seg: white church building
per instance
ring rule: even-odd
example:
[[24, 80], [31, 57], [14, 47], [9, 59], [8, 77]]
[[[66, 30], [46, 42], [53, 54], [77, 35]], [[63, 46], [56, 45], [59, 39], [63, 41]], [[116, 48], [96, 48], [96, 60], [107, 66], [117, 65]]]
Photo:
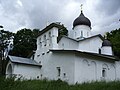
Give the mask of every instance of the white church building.
[[24, 79], [43, 79], [45, 78], [49, 80], [56, 80], [60, 79], [69, 83], [70, 84], [81, 83], [86, 82], [106, 80], [107, 81], [115, 80], [119, 80], [120, 78], [120, 61], [116, 58], [114, 57], [110, 41], [107, 40], [103, 38], [100, 34], [92, 36], [91, 31], [91, 24], [90, 20], [86, 17], [84, 15], [82, 11], [81, 10], [81, 14], [74, 20], [73, 24], [73, 28], [70, 30], [68, 30], [68, 36], [62, 36], [62, 37], [58, 39], [59, 26], [60, 28], [62, 24], [56, 23], [52, 23], [43, 29], [37, 39], [37, 50], [35, 51], [34, 58], [32, 59], [25, 58], [13, 56], [8, 56], [9, 63], [7, 65], [6, 69], [6, 73], [7, 77], [14, 75], [18, 78], [20, 77]]

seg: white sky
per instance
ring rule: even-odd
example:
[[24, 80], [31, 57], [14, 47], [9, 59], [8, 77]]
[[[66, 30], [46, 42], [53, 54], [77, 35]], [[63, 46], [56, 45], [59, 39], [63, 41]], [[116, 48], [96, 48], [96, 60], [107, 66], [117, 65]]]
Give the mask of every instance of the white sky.
[[120, 16], [120, 0], [0, 0], [0, 25], [3, 25], [5, 30], [8, 30], [14, 32], [21, 29], [22, 28], [31, 28], [31, 29], [35, 28], [42, 29], [46, 26], [47, 22], [51, 23], [54, 22], [60, 22], [65, 25], [66, 28], [71, 30], [74, 19], [78, 17], [80, 13], [80, 5], [83, 4], [83, 12], [85, 16], [89, 18], [92, 24], [92, 33], [94, 34], [98, 34], [98, 33], [102, 34], [108, 31], [110, 31], [114, 29], [120, 28], [120, 20], [119, 22]]

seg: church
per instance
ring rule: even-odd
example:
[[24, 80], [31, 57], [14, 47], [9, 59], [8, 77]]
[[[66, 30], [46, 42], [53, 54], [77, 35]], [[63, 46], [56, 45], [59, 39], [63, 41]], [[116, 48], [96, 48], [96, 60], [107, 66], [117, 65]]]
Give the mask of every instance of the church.
[[81, 12], [79, 16], [73, 21], [73, 28], [70, 30], [68, 30], [68, 36], [62, 36], [62, 37], [58, 39], [58, 33], [60, 29], [61, 25], [60, 23], [52, 23], [44, 28], [41, 32], [39, 36], [37, 38], [37, 48], [33, 55], [29, 58], [25, 58], [14, 56], [10, 56], [9, 54], [8, 59], [9, 61], [6, 68], [6, 77], [10, 77], [14, 75], [18, 78], [25, 79], [41, 79], [56, 80], [61, 79], [61, 80], [69, 83], [70, 84], [81, 83], [85, 82], [98, 81], [104, 80], [108, 81], [119, 80], [120, 78], [120, 61], [113, 55], [112, 46], [110, 42], [101, 35], [100, 34], [92, 36], [91, 31], [92, 30], [91, 25], [91, 21], [84, 15], [82, 9]]

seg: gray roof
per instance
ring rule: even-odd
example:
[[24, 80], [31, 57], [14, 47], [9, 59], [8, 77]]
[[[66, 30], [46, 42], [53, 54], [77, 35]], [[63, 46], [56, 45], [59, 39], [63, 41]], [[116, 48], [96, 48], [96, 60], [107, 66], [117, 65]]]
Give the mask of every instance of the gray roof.
[[67, 36], [61, 36], [60, 39], [59, 37], [57, 42], [59, 42], [61, 39], [63, 37], [73, 40], [77, 42], [78, 42], [90, 39], [95, 37], [99, 37], [101, 40], [105, 40], [104, 39], [101, 34], [98, 34], [87, 38], [79, 39], [74, 39]]
[[109, 40], [105, 39], [102, 44], [102, 46], [112, 46], [111, 42]]
[[24, 58], [15, 56], [11, 56], [9, 55], [8, 57], [11, 62], [16, 63], [29, 65], [38, 66], [42, 66], [34, 60], [28, 58]]
[[88, 18], [84, 16], [83, 12], [81, 10], [81, 15], [80, 13], [79, 17], [76, 18], [73, 23], [73, 28], [78, 25], [86, 25], [90, 27], [91, 27], [91, 23], [89, 19]]
[[60, 49], [56, 50], [52, 49], [49, 51], [56, 52], [63, 52], [70, 53], [74, 53], [78, 55], [90, 55], [88, 56], [92, 57], [90, 56], [95, 57], [105, 58], [112, 61], [118, 61], [120, 60], [116, 57], [111, 55], [107, 55], [95, 53], [88, 52], [84, 52], [76, 50], [66, 50]]
[[48, 31], [52, 28], [54, 27], [58, 28], [58, 30], [62, 28], [64, 26], [59, 24], [60, 23], [51, 23], [51, 24], [47, 26], [42, 30], [41, 31], [39, 35], [37, 36], [39, 36]]

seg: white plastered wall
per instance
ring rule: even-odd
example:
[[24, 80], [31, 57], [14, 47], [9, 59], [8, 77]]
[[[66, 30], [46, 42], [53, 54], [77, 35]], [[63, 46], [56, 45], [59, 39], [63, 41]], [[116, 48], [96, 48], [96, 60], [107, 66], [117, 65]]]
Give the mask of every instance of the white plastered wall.
[[[95, 80], [99, 81], [104, 80], [110, 81], [111, 80], [115, 80], [116, 78], [116, 69], [115, 62], [107, 61], [107, 58], [106, 60], [101, 58], [101, 59], [96, 58], [84, 57], [80, 56], [76, 56], [75, 63], [75, 82], [81, 83], [86, 82], [97, 81]], [[106, 76], [104, 79], [102, 76], [102, 70], [104, 67], [104, 65], [108, 66], [106, 68]]]
[[[77, 25], [79, 26], [75, 26], [74, 29], [74, 36], [75, 40], [77, 38], [83, 37], [87, 38], [91, 36], [91, 30], [89, 26], [83, 25]], [[82, 33], [81, 34], [81, 32], [82, 32]], [[81, 35], [82, 35], [82, 36], [81, 37]]]
[[78, 50], [82, 51], [95, 53], [99, 53], [99, 48], [101, 48], [102, 44], [103, 41], [98, 37], [94, 37], [94, 38], [83, 40], [85, 41], [79, 41], [79, 49]]

